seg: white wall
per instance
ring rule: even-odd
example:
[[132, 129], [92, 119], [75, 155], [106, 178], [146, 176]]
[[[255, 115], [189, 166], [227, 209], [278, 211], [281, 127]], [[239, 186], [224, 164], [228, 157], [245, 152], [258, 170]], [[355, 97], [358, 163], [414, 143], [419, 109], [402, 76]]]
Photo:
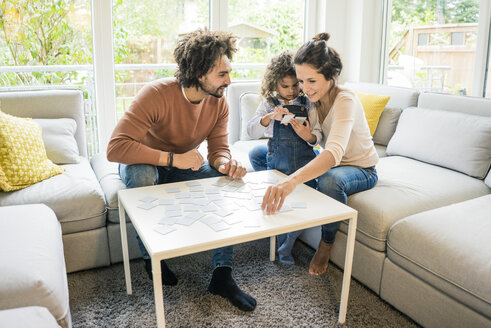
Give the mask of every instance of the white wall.
[[378, 82], [379, 77], [382, 25], [382, 0], [347, 0], [343, 1], [335, 0], [317, 0], [317, 20], [316, 29], [310, 37], [319, 32], [326, 32], [330, 33], [331, 37], [329, 41], [329, 46], [333, 47], [341, 56], [344, 68], [340, 78], [341, 83], [347, 81]]

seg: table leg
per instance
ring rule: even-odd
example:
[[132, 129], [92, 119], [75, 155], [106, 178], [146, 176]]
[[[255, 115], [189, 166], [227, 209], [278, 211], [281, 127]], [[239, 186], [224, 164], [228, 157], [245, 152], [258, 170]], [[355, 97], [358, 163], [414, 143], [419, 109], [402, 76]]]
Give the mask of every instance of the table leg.
[[276, 246], [275, 244], [276, 240], [276, 236], [272, 236], [271, 238], [270, 236], [270, 261], [275, 261], [275, 252]]
[[340, 306], [339, 315], [339, 323], [344, 324], [346, 319], [347, 307], [348, 300], [351, 275], [355, 241], [357, 222], [357, 213], [349, 220], [349, 224], [347, 242], [345, 260], [342, 289]]
[[156, 309], [157, 325], [158, 328], [165, 328], [165, 315], [164, 311], [163, 292], [160, 261], [159, 259], [152, 258], [151, 263], [152, 261], [152, 272], [153, 278], [154, 296]]
[[131, 276], [129, 260], [128, 244], [127, 240], [126, 217], [124, 208], [122, 204], [118, 199], [119, 212], [121, 237], [124, 266], [125, 279], [126, 281], [127, 294], [130, 295], [132, 294]]

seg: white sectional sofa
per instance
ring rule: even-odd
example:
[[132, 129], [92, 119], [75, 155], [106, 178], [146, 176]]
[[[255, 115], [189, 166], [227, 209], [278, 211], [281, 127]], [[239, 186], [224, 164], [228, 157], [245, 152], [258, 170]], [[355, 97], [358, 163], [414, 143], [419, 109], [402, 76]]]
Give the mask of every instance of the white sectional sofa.
[[[110, 264], [106, 222], [106, 204], [103, 192], [90, 165], [87, 150], [87, 143], [85, 118], [85, 109], [83, 95], [80, 90], [40, 90], [38, 91], [26, 91], [0, 92], [0, 99], [1, 110], [5, 113], [20, 117], [27, 117], [44, 120], [44, 124], [49, 124], [57, 147], [63, 150], [65, 156], [71, 154], [70, 158], [63, 160], [69, 164], [61, 164], [67, 170], [62, 174], [50, 178], [20, 190], [8, 192], [0, 191], [0, 206], [8, 206], [40, 203], [49, 206], [55, 213], [58, 220], [61, 224], [67, 273]], [[75, 126], [74, 130], [68, 131], [67, 125]], [[51, 154], [48, 148], [48, 159]], [[55, 158], [49, 158], [56, 162]]]
[[[425, 327], [491, 327], [491, 180], [491, 100], [430, 93], [421, 93], [417, 90], [365, 83], [346, 83], [345, 87], [365, 93], [391, 96], [374, 135], [374, 143], [381, 158], [377, 168], [379, 180], [375, 188], [350, 196], [348, 205], [359, 211], [353, 270], [353, 276], [388, 302]], [[259, 102], [259, 82], [232, 83], [227, 90], [227, 99], [230, 105], [229, 128], [229, 141], [233, 156], [252, 170], [248, 158], [248, 151], [257, 144], [265, 144], [266, 140], [250, 140], [245, 130], [246, 123], [255, 111]], [[91, 163], [106, 195], [109, 216], [108, 229], [112, 263], [121, 260], [121, 251], [117, 212], [117, 190], [124, 188], [117, 173], [117, 164], [107, 162], [103, 153], [93, 157]], [[342, 224], [336, 238], [332, 253], [332, 261], [339, 266], [343, 266], [348, 225]], [[300, 238], [315, 249], [320, 238], [320, 227], [304, 231]], [[132, 258], [140, 256], [135, 239], [130, 237], [130, 254]]]
[[0, 327], [59, 327], [68, 328], [72, 326], [70, 312], [68, 287], [60, 225], [54, 213], [48, 206], [41, 204], [31, 204], [30, 205], [0, 206]]
[[[374, 135], [374, 143], [381, 158], [377, 168], [380, 180], [373, 189], [349, 197], [349, 205], [359, 211], [353, 271], [353, 276], [388, 302], [425, 327], [491, 327], [491, 194], [491, 100], [421, 92], [417, 90], [362, 83], [346, 83], [346, 87], [363, 92], [391, 96]], [[0, 193], [0, 206], [43, 203], [53, 209], [62, 228], [66, 267], [69, 272], [101, 266], [122, 261], [117, 200], [117, 191], [126, 187], [119, 178], [117, 164], [107, 162], [104, 152], [87, 159], [84, 115], [82, 95], [78, 90], [11, 92], [0, 94], [2, 110], [12, 115], [52, 119], [71, 118], [77, 123], [75, 137], [80, 157], [80, 163], [65, 165], [67, 172], [18, 191]], [[229, 140], [233, 155], [251, 169], [247, 152], [257, 144], [265, 144], [266, 140], [249, 140], [244, 130], [245, 124], [255, 111], [258, 104], [259, 82], [243, 82], [230, 85], [226, 95], [230, 105]], [[332, 253], [332, 261], [342, 267], [344, 259], [347, 225], [341, 224]], [[314, 228], [303, 233], [300, 239], [315, 248], [320, 238], [320, 228]], [[130, 258], [140, 257], [133, 228], [128, 225]]]
[[[491, 327], [491, 172], [491, 100], [487, 99], [430, 93], [421, 93], [417, 90], [365, 83], [345, 83], [345, 87], [365, 93], [391, 96], [374, 135], [374, 143], [381, 158], [377, 168], [380, 180], [373, 189], [350, 196], [348, 205], [359, 211], [353, 270], [353, 276], [394, 306], [425, 327]], [[244, 124], [258, 105], [259, 83], [242, 83], [230, 86], [227, 95], [230, 106], [230, 143], [237, 158], [247, 159], [246, 151], [264, 140], [251, 141], [244, 137]], [[332, 262], [343, 267], [347, 232], [347, 224], [342, 224], [332, 251]], [[313, 247], [317, 247], [320, 237], [320, 228], [314, 228], [303, 233], [300, 238]]]

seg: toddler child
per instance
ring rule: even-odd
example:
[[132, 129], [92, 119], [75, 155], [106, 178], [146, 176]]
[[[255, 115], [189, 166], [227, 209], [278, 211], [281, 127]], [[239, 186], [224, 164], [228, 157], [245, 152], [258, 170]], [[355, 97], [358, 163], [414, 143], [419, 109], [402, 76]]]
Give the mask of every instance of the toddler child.
[[[288, 175], [294, 172], [305, 165], [317, 155], [313, 148], [322, 138], [322, 133], [314, 103], [310, 103], [306, 96], [300, 93], [299, 83], [296, 77], [292, 52], [284, 51], [272, 59], [266, 70], [261, 87], [261, 95], [264, 99], [259, 106], [253, 118], [248, 122], [247, 129], [250, 138], [257, 139], [265, 136], [269, 138], [267, 146], [257, 146], [249, 152], [249, 158], [255, 171], [270, 169], [276, 169]], [[283, 263], [294, 264], [291, 252], [294, 242], [302, 231], [298, 231], [278, 236], [278, 246], [279, 260]], [[294, 114], [295, 118], [284, 124], [279, 123], [286, 114]], [[312, 180], [305, 183], [316, 189], [316, 180]]]

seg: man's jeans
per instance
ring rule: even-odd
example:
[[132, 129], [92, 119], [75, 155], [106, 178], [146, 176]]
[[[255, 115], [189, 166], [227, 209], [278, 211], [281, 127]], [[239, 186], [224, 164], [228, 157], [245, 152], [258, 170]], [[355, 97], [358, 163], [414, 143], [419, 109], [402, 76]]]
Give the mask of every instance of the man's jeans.
[[[375, 168], [362, 168], [354, 166], [341, 166], [332, 168], [318, 178], [318, 187], [319, 191], [347, 205], [349, 195], [366, 190], [371, 189], [378, 182], [378, 176]], [[327, 224], [322, 226], [322, 240], [327, 243], [334, 243], [335, 235], [341, 222], [334, 222], [336, 223]]]
[[[142, 164], [127, 165], [123, 164], [119, 164], [119, 174], [123, 182], [129, 188], [133, 188], [168, 183], [215, 177], [223, 176], [223, 174], [214, 169], [206, 162], [197, 172], [190, 169], [184, 170], [176, 168], [172, 168]], [[212, 266], [214, 270], [218, 266], [232, 267], [233, 257], [233, 246], [229, 246], [213, 250]], [[148, 259], [150, 258], [139, 236], [137, 235], [138, 242], [143, 258]]]

